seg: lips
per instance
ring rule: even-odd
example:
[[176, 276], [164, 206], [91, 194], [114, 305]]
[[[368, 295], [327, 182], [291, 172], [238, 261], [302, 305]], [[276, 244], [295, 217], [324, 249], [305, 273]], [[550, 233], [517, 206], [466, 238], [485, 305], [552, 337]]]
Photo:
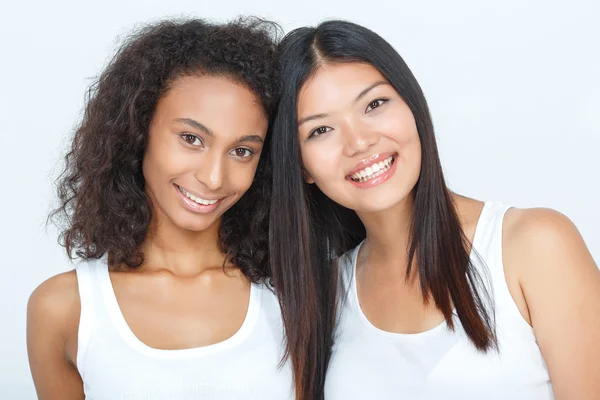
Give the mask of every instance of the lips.
[[372, 156], [361, 160], [350, 173], [346, 175], [346, 179], [356, 182], [364, 182], [383, 174], [390, 169], [397, 159], [397, 153], [384, 153], [382, 154], [375, 154]]
[[218, 208], [221, 204], [224, 198], [210, 199], [206, 199], [198, 196], [179, 186], [175, 184], [173, 186], [179, 198], [181, 203], [187, 210], [197, 214], [208, 214], [212, 212]]
[[177, 187], [181, 192], [183, 194], [188, 198], [199, 204], [204, 205], [210, 205], [214, 204], [221, 199], [218, 198], [216, 199], [208, 199], [202, 196], [196, 195], [190, 192], [184, 188], [180, 186], [177, 185]]

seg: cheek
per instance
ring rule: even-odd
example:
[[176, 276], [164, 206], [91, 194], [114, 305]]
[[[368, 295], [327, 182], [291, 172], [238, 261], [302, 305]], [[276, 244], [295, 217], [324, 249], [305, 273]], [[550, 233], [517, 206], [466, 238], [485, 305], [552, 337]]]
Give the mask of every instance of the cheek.
[[420, 164], [421, 156], [421, 144], [420, 139], [416, 125], [412, 117], [410, 120], [406, 120], [401, 123], [399, 129], [398, 142], [405, 151], [406, 155]]
[[154, 189], [162, 174], [164, 173], [161, 165], [161, 161], [159, 157], [156, 157], [156, 153], [149, 148], [144, 157], [143, 162], [143, 174], [145, 182], [147, 187]]
[[399, 161], [407, 165], [411, 170], [416, 169], [420, 172], [421, 156], [421, 146], [417, 128], [412, 114], [403, 107], [394, 113], [390, 113], [389, 117], [383, 118], [377, 123], [382, 136], [386, 137], [397, 145], [399, 149]]
[[417, 133], [412, 134], [414, 135], [407, 136], [405, 142], [401, 145], [402, 149], [399, 155], [398, 164], [399, 162], [399, 168], [404, 172], [400, 175], [403, 182], [404, 190], [408, 191], [412, 191], [412, 190], [418, 181], [421, 173], [422, 155], [422, 151], [420, 139]]
[[400, 145], [410, 145], [416, 138], [418, 141], [418, 133], [414, 119], [411, 113], [402, 112], [406, 110], [401, 109], [396, 112], [387, 113], [386, 116], [378, 120], [376, 128], [380, 131], [382, 135], [386, 136], [393, 140]]
[[231, 161], [232, 163], [231, 167], [228, 173], [228, 179], [233, 190], [241, 197], [250, 187], [253, 183], [258, 163], [257, 161], [253, 166], [252, 164], [240, 165], [240, 163], [236, 161]]
[[171, 141], [166, 140], [157, 137], [149, 142], [143, 162], [143, 169], [144, 177], [147, 182], [151, 182], [171, 173], [171, 172], [180, 168], [180, 165], [185, 163], [185, 157], [178, 150]]
[[338, 168], [338, 157], [335, 149], [324, 146], [308, 146], [302, 150], [302, 164], [307, 173], [314, 179], [317, 184], [321, 183], [326, 184], [329, 178], [337, 176]]

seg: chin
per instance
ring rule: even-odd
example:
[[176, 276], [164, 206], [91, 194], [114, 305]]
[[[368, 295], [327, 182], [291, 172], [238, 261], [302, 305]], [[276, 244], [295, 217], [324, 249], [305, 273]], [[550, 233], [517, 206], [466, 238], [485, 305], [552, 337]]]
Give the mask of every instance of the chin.
[[403, 203], [407, 200], [407, 196], [396, 196], [398, 195], [385, 198], [379, 197], [376, 199], [371, 199], [367, 201], [364, 200], [351, 206], [350, 208], [357, 212], [369, 212], [367, 213], [383, 212], [388, 210], [393, 209]]
[[195, 218], [193, 217], [181, 218], [177, 221], [175, 225], [179, 228], [183, 230], [195, 232], [200, 232], [209, 229], [215, 222], [214, 218]]
[[391, 209], [399, 203], [396, 202], [394, 203], [369, 204], [362, 204], [355, 208], [354, 209], [355, 212], [360, 213], [374, 213], [383, 212]]

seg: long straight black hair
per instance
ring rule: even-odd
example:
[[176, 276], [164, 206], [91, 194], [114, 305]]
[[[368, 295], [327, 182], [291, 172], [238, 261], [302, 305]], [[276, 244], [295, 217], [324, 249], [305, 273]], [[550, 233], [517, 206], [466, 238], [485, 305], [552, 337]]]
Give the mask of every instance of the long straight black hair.
[[287, 339], [287, 353], [292, 355], [298, 398], [320, 399], [333, 341], [338, 288], [336, 259], [366, 237], [365, 228], [355, 212], [333, 202], [315, 186], [304, 182], [297, 133], [297, 96], [306, 80], [324, 63], [367, 63], [376, 68], [402, 97], [414, 115], [422, 148], [422, 160], [419, 180], [413, 190], [414, 199], [408, 247], [408, 277], [414, 264], [417, 268], [424, 299], [433, 299], [437, 308], [442, 312], [449, 327], [454, 328], [452, 316], [454, 308], [467, 335], [477, 350], [484, 351], [497, 347], [493, 318], [488, 295], [470, 260], [470, 244], [461, 227], [451, 193], [445, 183], [434, 134], [433, 124], [423, 92], [412, 73], [398, 53], [380, 36], [364, 27], [346, 21], [327, 21], [314, 28], [299, 28], [289, 33], [279, 45], [281, 96], [273, 127], [272, 148], [273, 186], [269, 234], [272, 276], [283, 312]]

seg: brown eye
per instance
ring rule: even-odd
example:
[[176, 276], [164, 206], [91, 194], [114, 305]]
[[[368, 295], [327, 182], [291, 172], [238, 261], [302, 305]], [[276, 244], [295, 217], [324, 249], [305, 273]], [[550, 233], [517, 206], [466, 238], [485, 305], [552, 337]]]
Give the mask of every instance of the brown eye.
[[367, 112], [371, 111], [376, 108], [380, 107], [382, 105], [386, 102], [387, 102], [387, 99], [377, 99], [369, 103], [369, 104], [366, 109], [365, 112]]
[[193, 146], [201, 146], [202, 144], [202, 142], [200, 138], [195, 135], [191, 134], [182, 134], [181, 137], [185, 142]]
[[250, 149], [246, 148], [237, 148], [233, 150], [233, 154], [238, 157], [241, 158], [247, 158], [254, 154]]
[[331, 128], [326, 126], [322, 126], [315, 129], [310, 133], [309, 137], [319, 136], [328, 132], [333, 129]]

